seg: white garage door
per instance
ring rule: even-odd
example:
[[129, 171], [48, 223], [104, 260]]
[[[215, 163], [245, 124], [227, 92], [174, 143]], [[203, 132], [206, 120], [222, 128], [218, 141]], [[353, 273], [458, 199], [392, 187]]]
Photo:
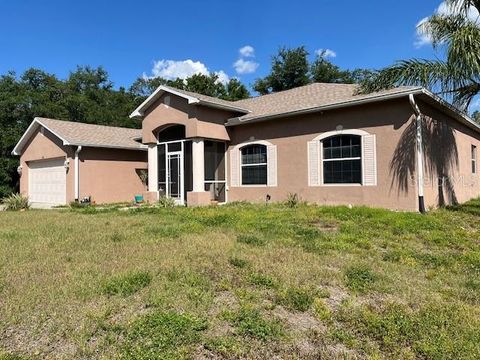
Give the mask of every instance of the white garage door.
[[66, 203], [66, 171], [64, 165], [64, 159], [55, 159], [53, 160], [37, 161], [29, 163], [29, 198], [32, 203], [39, 203], [53, 205], [62, 205]]

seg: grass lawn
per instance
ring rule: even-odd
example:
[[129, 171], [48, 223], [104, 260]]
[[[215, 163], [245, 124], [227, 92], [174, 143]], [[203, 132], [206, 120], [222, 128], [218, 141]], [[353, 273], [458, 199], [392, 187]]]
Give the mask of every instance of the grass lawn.
[[271, 358], [474, 359], [480, 358], [480, 199], [454, 209], [433, 211], [427, 215], [363, 208], [330, 207], [235, 204], [209, 208], [142, 209], [130, 211], [83, 209], [0, 213], [0, 359], [74, 358], [165, 359]]

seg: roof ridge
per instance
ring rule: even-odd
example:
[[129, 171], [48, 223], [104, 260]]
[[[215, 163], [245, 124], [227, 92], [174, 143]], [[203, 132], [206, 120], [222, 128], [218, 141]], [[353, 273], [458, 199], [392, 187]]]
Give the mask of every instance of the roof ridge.
[[252, 96], [248, 98], [234, 101], [233, 103], [237, 103], [245, 101], [252, 100], [269, 97], [272, 96], [280, 94], [285, 94], [285, 93], [294, 91], [317, 85], [339, 86], [346, 86], [355, 87], [359, 84], [338, 83], [315, 82], [314, 82], [305, 85], [299, 86], [292, 88], [266, 94], [256, 96]]

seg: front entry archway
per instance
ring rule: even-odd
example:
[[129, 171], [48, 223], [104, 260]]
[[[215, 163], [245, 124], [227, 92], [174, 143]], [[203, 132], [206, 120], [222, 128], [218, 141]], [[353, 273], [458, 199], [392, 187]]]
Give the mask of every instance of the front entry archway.
[[[226, 147], [225, 143], [201, 138], [185, 139], [185, 127], [181, 125], [171, 125], [162, 129], [157, 135], [157, 144], [149, 147], [149, 181], [149, 191], [157, 192], [158, 196], [164, 196], [174, 199], [177, 205], [189, 205], [208, 204], [213, 201], [221, 203], [226, 202], [226, 181], [225, 176], [226, 172], [225, 153]], [[156, 161], [152, 167], [150, 161]]]

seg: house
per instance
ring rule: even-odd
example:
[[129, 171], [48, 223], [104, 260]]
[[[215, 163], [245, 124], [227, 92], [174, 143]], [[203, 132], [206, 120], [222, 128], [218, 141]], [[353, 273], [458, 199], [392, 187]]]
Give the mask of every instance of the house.
[[[341, 204], [364, 205], [411, 211], [464, 201], [480, 195], [477, 161], [477, 150], [480, 145], [480, 127], [467, 116], [422, 87], [401, 87], [370, 94], [356, 94], [357, 85], [316, 83], [289, 90], [233, 102], [161, 86], [130, 115], [141, 123], [141, 131], [36, 118], [14, 149], [14, 154], [20, 155], [21, 192], [29, 196], [31, 201], [58, 204], [89, 196], [98, 203], [132, 200], [135, 194], [141, 194], [152, 202], [162, 196], [173, 198], [177, 203], [192, 206], [239, 201], [282, 201], [292, 192], [303, 200], [323, 204]], [[148, 168], [148, 183], [146, 187], [138, 173]]]

